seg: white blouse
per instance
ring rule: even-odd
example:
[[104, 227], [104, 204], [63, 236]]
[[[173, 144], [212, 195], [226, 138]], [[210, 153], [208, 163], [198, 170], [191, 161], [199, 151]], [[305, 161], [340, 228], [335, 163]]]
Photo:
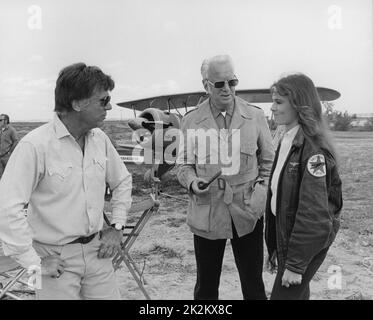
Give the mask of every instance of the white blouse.
[[278, 182], [281, 171], [285, 163], [287, 157], [289, 153], [294, 139], [297, 133], [300, 126], [298, 125], [285, 133], [281, 141], [281, 143], [278, 158], [275, 170], [274, 170], [271, 182], [271, 189], [272, 193], [271, 204], [271, 210], [274, 215], [276, 215], [276, 206], [277, 194]]

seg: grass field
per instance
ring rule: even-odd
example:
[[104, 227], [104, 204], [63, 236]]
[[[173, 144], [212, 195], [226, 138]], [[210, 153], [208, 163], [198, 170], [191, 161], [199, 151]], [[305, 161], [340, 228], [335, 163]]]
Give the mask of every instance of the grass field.
[[[311, 299], [373, 299], [373, 132], [333, 132], [339, 156], [339, 170], [343, 185], [344, 208], [341, 217], [341, 229], [324, 263], [311, 283]], [[150, 296], [155, 299], [192, 299], [196, 272], [195, 266], [192, 235], [185, 223], [186, 213], [186, 202], [165, 196], [160, 196], [161, 206], [159, 212], [151, 218], [133, 248], [132, 253], [134, 259], [144, 271], [144, 277]], [[221, 280], [220, 293], [221, 299], [242, 299], [238, 276], [229, 242], [228, 241]], [[120, 282], [123, 299], [144, 299], [125, 266], [116, 273]], [[147, 197], [150, 191], [149, 186], [141, 181], [145, 168], [137, 165], [129, 165], [128, 169], [136, 177], [134, 188], [134, 202], [140, 202]], [[131, 132], [125, 122], [106, 121], [103, 128], [113, 140], [131, 141]], [[185, 191], [179, 187], [172, 174], [170, 180], [162, 185], [162, 192], [186, 200], [187, 198]], [[327, 284], [336, 267], [341, 272], [342, 286], [332, 287]], [[22, 136], [32, 129], [40, 125], [40, 123], [13, 123]], [[268, 295], [275, 276], [265, 271], [263, 275]], [[129, 222], [136, 219], [131, 216]]]

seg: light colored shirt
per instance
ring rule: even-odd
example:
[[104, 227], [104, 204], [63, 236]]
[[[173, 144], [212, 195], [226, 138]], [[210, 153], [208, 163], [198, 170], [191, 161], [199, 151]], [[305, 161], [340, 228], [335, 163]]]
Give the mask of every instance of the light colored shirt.
[[272, 176], [271, 185], [272, 196], [271, 201], [271, 210], [274, 215], [276, 215], [276, 205], [278, 185], [279, 177], [286, 160], [291, 148], [294, 139], [299, 129], [299, 124], [284, 134], [282, 138], [278, 157], [275, 169]]
[[[104, 195], [107, 182], [112, 190], [112, 222], [125, 224], [127, 214], [131, 205], [132, 178], [106, 134], [100, 129], [93, 129], [86, 134], [84, 152], [56, 114], [53, 121], [34, 130], [24, 137], [19, 143], [12, 154], [0, 183], [0, 239], [3, 243], [4, 253], [12, 257], [26, 268], [40, 264], [40, 260], [32, 246], [32, 239], [47, 244], [64, 245], [79, 237], [93, 234], [101, 230], [103, 226]], [[22, 210], [28, 202], [27, 221]]]
[[211, 112], [217, 124], [219, 129], [229, 129], [231, 122], [234, 110], [235, 104], [230, 105], [226, 111], [221, 111], [214, 106], [214, 105], [210, 103], [210, 106]]

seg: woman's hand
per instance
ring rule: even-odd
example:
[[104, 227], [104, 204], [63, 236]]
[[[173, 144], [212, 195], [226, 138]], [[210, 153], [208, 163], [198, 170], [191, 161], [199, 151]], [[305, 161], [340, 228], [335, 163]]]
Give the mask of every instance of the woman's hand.
[[270, 274], [276, 273], [277, 269], [277, 263], [276, 252], [275, 250], [271, 257], [269, 255], [266, 257], [265, 264], [265, 268]]

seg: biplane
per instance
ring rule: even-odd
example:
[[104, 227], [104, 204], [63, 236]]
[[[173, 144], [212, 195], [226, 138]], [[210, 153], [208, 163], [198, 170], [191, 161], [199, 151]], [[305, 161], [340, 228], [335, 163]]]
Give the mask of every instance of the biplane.
[[[155, 159], [165, 159], [164, 150], [173, 142], [169, 139], [165, 139], [169, 130], [180, 128], [180, 122], [184, 114], [208, 98], [208, 93], [200, 91], [187, 93], [166, 95], [118, 103], [117, 105], [124, 108], [132, 109], [135, 115], [134, 119], [129, 120], [128, 125], [134, 131], [139, 131], [140, 133], [136, 138], [137, 145], [125, 144], [117, 144], [117, 148], [118, 152], [125, 163], [145, 163], [145, 154], [147, 150], [152, 150], [152, 163], [154, 171], [154, 176], [161, 179], [163, 175], [173, 167], [175, 163], [164, 163], [157, 164]], [[252, 104], [263, 103], [272, 103], [272, 97], [269, 89], [249, 89], [245, 90], [236, 90], [236, 95]], [[332, 101], [338, 99], [341, 94], [337, 91], [329, 88], [317, 87], [318, 92], [321, 101]], [[156, 150], [154, 142], [162, 140], [162, 150]], [[161, 152], [160, 157], [157, 157], [157, 152]], [[137, 110], [141, 112], [138, 116], [136, 114]]]
[[[167, 196], [177, 198], [158, 191], [158, 183], [161, 182], [164, 176], [175, 164], [175, 162], [157, 162], [157, 159], [166, 159], [166, 153], [170, 152], [167, 147], [171, 144], [175, 142], [168, 134], [171, 130], [178, 131], [183, 114], [195, 107], [209, 97], [205, 92], [192, 92], [189, 93], [166, 95], [131, 101], [118, 103], [118, 106], [134, 110], [135, 118], [128, 121], [128, 126], [138, 135], [135, 136], [136, 144], [117, 144], [116, 147], [123, 161], [127, 164], [150, 164], [152, 168], [147, 171], [151, 174], [147, 176], [152, 178], [155, 186], [153, 198], [157, 201], [158, 193]], [[146, 298], [150, 299], [143, 282], [142, 275], [129, 253], [130, 247], [134, 242], [152, 213], [157, 211], [160, 202], [155, 203], [151, 202], [150, 206], [144, 211], [135, 226], [129, 226], [132, 230], [122, 245], [122, 254], [118, 254], [114, 259], [115, 265], [118, 267], [123, 260]], [[251, 90], [236, 90], [236, 95], [253, 104], [260, 103], [271, 103], [272, 99], [271, 94], [269, 89], [253, 89]], [[340, 93], [332, 89], [317, 87], [321, 101], [332, 101], [340, 98]], [[146, 152], [150, 153], [150, 163], [147, 161]], [[160, 149], [157, 143], [160, 139], [162, 143]], [[172, 154], [172, 159], [176, 159], [176, 154]], [[137, 116], [135, 111], [142, 112]], [[176, 149], [170, 149], [176, 153]]]

